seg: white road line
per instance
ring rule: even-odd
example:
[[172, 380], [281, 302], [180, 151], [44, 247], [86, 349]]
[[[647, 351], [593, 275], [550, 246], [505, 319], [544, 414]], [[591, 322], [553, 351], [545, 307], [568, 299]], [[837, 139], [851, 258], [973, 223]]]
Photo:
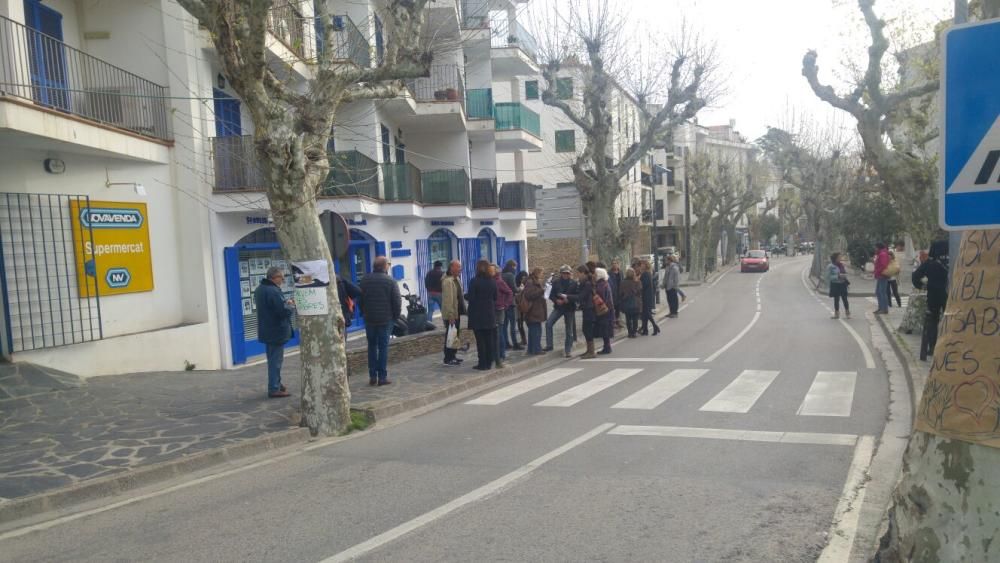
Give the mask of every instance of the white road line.
[[711, 284], [707, 287], [712, 288], [716, 286], [725, 276], [733, 270], [732, 266], [727, 271], [723, 273]]
[[[856, 342], [861, 349], [867, 369], [875, 369], [876, 365], [871, 350], [852, 326], [843, 319], [839, 319], [840, 324], [844, 327]], [[801, 282], [809, 294], [811, 294], [827, 311], [832, 313], [828, 307], [826, 307], [806, 281], [806, 274], [810, 267], [808, 266], [802, 270], [800, 276]]]
[[617, 409], [639, 409], [650, 410], [657, 407], [671, 397], [684, 389], [703, 375], [709, 371], [706, 369], [678, 369], [672, 371], [660, 379], [611, 407]]
[[700, 408], [701, 411], [715, 412], [744, 413], [749, 411], [778, 375], [779, 371], [749, 370], [744, 370], [739, 376], [717, 395]]
[[849, 560], [857, 531], [861, 509], [866, 491], [866, 474], [871, 463], [875, 441], [874, 436], [861, 436], [858, 441], [845, 485], [836, 509], [832, 526], [828, 535], [830, 539], [817, 561], [819, 563], [837, 563]]
[[323, 560], [321, 563], [334, 563], [348, 561], [366, 554], [439, 519], [467, 505], [484, 499], [500, 492], [505, 488], [528, 475], [546, 463], [601, 434], [614, 427], [614, 423], [605, 423], [581, 436], [511, 472], [456, 499], [393, 528], [368, 540]]
[[619, 425], [608, 432], [609, 435], [667, 437], [728, 440], [794, 444], [849, 446], [854, 446], [858, 439], [857, 435], [845, 434], [761, 431], [730, 429], [665, 426], [641, 426]]
[[698, 362], [698, 358], [623, 358], [615, 357], [613, 358], [597, 358], [585, 360], [580, 360], [588, 363], [593, 362], [621, 363], [622, 362], [645, 363], [691, 363]]
[[761, 311], [756, 311], [753, 318], [747, 326], [730, 341], [721, 348], [704, 360], [706, 362], [712, 362], [718, 357], [735, 344], [750, 331], [759, 319], [761, 315]]
[[566, 390], [554, 396], [535, 404], [537, 406], [570, 407], [642, 371], [641, 369], [614, 369], [606, 373], [574, 387]]
[[579, 368], [556, 368], [510, 385], [467, 402], [464, 404], [471, 405], [497, 405], [526, 393], [564, 378], [583, 370]]
[[819, 371], [816, 376], [803, 402], [798, 410], [797, 414], [805, 416], [827, 416], [846, 417], [850, 416], [853, 402], [857, 372], [837, 372]]

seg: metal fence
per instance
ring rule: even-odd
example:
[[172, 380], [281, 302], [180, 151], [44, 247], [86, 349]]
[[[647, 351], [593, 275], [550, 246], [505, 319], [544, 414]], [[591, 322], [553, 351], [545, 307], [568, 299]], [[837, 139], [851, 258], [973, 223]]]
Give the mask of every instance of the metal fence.
[[431, 65], [430, 77], [413, 79], [406, 81], [407, 86], [417, 101], [458, 102], [465, 105], [465, 87], [461, 69], [458, 65], [443, 64], [445, 65]]
[[264, 177], [257, 163], [253, 136], [229, 136], [212, 138], [212, 146], [214, 165], [214, 191], [219, 192], [244, 191], [261, 191], [265, 189]]
[[472, 179], [472, 188], [471, 207], [474, 209], [494, 209], [498, 208], [498, 199], [496, 179]]
[[97, 284], [80, 278], [97, 269], [85, 259], [85, 249], [93, 245], [93, 232], [79, 220], [75, 231], [71, 217], [71, 206], [81, 209], [89, 208], [88, 196], [12, 193], [0, 193], [0, 288], [2, 292], [3, 350], [11, 353], [99, 340], [103, 337], [100, 301]]
[[[349, 61], [362, 68], [369, 68], [371, 64], [371, 55], [370, 46], [366, 38], [347, 15], [333, 15], [331, 21], [332, 42], [331, 51], [332, 59]], [[317, 29], [317, 51], [322, 55], [326, 50], [321, 32]]]
[[407, 163], [381, 163], [384, 187], [383, 201], [392, 202], [422, 202], [422, 185], [421, 172], [414, 165]]
[[374, 199], [379, 199], [378, 163], [360, 152], [352, 150], [329, 155], [330, 169], [323, 192], [324, 196], [341, 197], [365, 196]]
[[526, 30], [522, 25], [515, 21], [513, 22], [503, 19], [494, 19], [491, 23], [491, 48], [519, 48], [533, 60], [537, 60], [538, 46], [537, 42], [533, 35]]
[[464, 169], [453, 169], [451, 170], [433, 170], [421, 172], [421, 181], [423, 193], [421, 203], [433, 205], [437, 204], [448, 205], [470, 205], [470, 183], [468, 175]]
[[65, 43], [8, 18], [0, 16], [0, 94], [25, 99], [42, 106], [149, 137], [165, 140], [170, 139], [166, 100], [166, 88], [72, 47]]
[[513, 182], [511, 183], [505, 183], [501, 186], [499, 198], [500, 209], [505, 210], [534, 210], [536, 207], [536, 191], [542, 188], [540, 186], [524, 182]]
[[267, 20], [267, 29], [287, 47], [301, 58], [305, 58], [305, 29], [306, 21], [299, 7], [300, 1], [290, 1], [283, 4], [275, 5], [270, 9]]

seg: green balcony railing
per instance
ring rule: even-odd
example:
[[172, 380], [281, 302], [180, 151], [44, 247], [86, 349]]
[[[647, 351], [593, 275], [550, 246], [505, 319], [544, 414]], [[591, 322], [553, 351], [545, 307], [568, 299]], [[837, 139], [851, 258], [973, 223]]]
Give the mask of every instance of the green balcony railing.
[[497, 103], [495, 106], [495, 117], [496, 123], [495, 127], [497, 131], [518, 130], [523, 130], [541, 139], [540, 120], [539, 114], [519, 103]]
[[423, 196], [420, 201], [425, 204], [452, 205], [470, 205], [470, 183], [468, 175], [464, 169], [442, 170], [422, 171], [421, 178]]
[[466, 107], [468, 119], [473, 120], [486, 119], [494, 119], [494, 108], [492, 96], [492, 89], [472, 89], [467, 91], [466, 96], [467, 98]]
[[352, 150], [329, 155], [330, 168], [322, 195], [333, 197], [343, 197], [364, 196], [374, 199], [379, 200], [378, 165], [374, 160], [359, 152]]
[[407, 163], [381, 163], [384, 188], [383, 200], [389, 202], [420, 202], [422, 194], [421, 173], [414, 165]]

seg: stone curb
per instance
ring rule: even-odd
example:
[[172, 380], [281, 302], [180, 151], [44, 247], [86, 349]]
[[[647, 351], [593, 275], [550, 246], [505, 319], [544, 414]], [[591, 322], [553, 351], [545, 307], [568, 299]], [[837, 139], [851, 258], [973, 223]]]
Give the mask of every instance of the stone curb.
[[90, 501], [116, 496], [139, 488], [182, 476], [192, 472], [308, 441], [311, 433], [305, 428], [294, 428], [260, 436], [236, 443], [196, 453], [176, 459], [128, 470], [119, 474], [85, 481], [48, 492], [11, 500], [0, 504], [0, 525], [51, 511], [62, 509]]

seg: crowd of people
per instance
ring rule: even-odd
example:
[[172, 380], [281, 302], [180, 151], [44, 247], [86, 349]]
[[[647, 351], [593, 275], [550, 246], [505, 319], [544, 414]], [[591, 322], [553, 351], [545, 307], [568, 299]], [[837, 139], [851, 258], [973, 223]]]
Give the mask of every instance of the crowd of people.
[[[528, 355], [541, 355], [554, 350], [554, 327], [561, 321], [564, 327], [563, 356], [570, 358], [580, 330], [586, 344], [585, 359], [611, 354], [615, 329], [625, 329], [629, 338], [661, 333], [653, 314], [657, 289], [651, 262], [637, 259], [623, 272], [619, 260], [613, 260], [610, 266], [592, 261], [574, 268], [566, 264], [548, 278], [542, 267], [520, 272], [516, 261], [508, 259], [503, 268], [486, 260], [478, 260], [473, 278], [463, 287], [461, 261], [453, 260], [446, 269], [437, 261], [424, 280], [430, 303], [439, 309], [445, 332], [443, 365], [453, 367], [463, 364], [458, 352], [468, 348], [468, 339], [463, 338], [462, 316], [466, 318], [464, 329], [474, 333], [478, 360], [475, 369], [484, 371], [503, 367], [509, 351], [523, 351]], [[393, 326], [402, 313], [402, 300], [397, 282], [388, 274], [389, 262], [383, 255], [374, 260], [371, 273], [365, 275], [358, 286], [338, 276], [336, 282], [345, 325], [349, 326], [358, 307], [364, 319], [367, 342], [369, 385], [378, 386], [389, 385], [388, 368], [389, 343]], [[293, 301], [284, 299], [281, 289], [285, 272], [273, 267], [255, 292], [260, 340], [266, 345], [269, 398], [290, 396], [280, 379], [284, 346], [292, 337]], [[676, 257], [667, 257], [661, 287], [666, 293], [670, 319], [679, 314], [680, 272]], [[577, 322], [577, 311], [581, 313], [580, 327]]]

